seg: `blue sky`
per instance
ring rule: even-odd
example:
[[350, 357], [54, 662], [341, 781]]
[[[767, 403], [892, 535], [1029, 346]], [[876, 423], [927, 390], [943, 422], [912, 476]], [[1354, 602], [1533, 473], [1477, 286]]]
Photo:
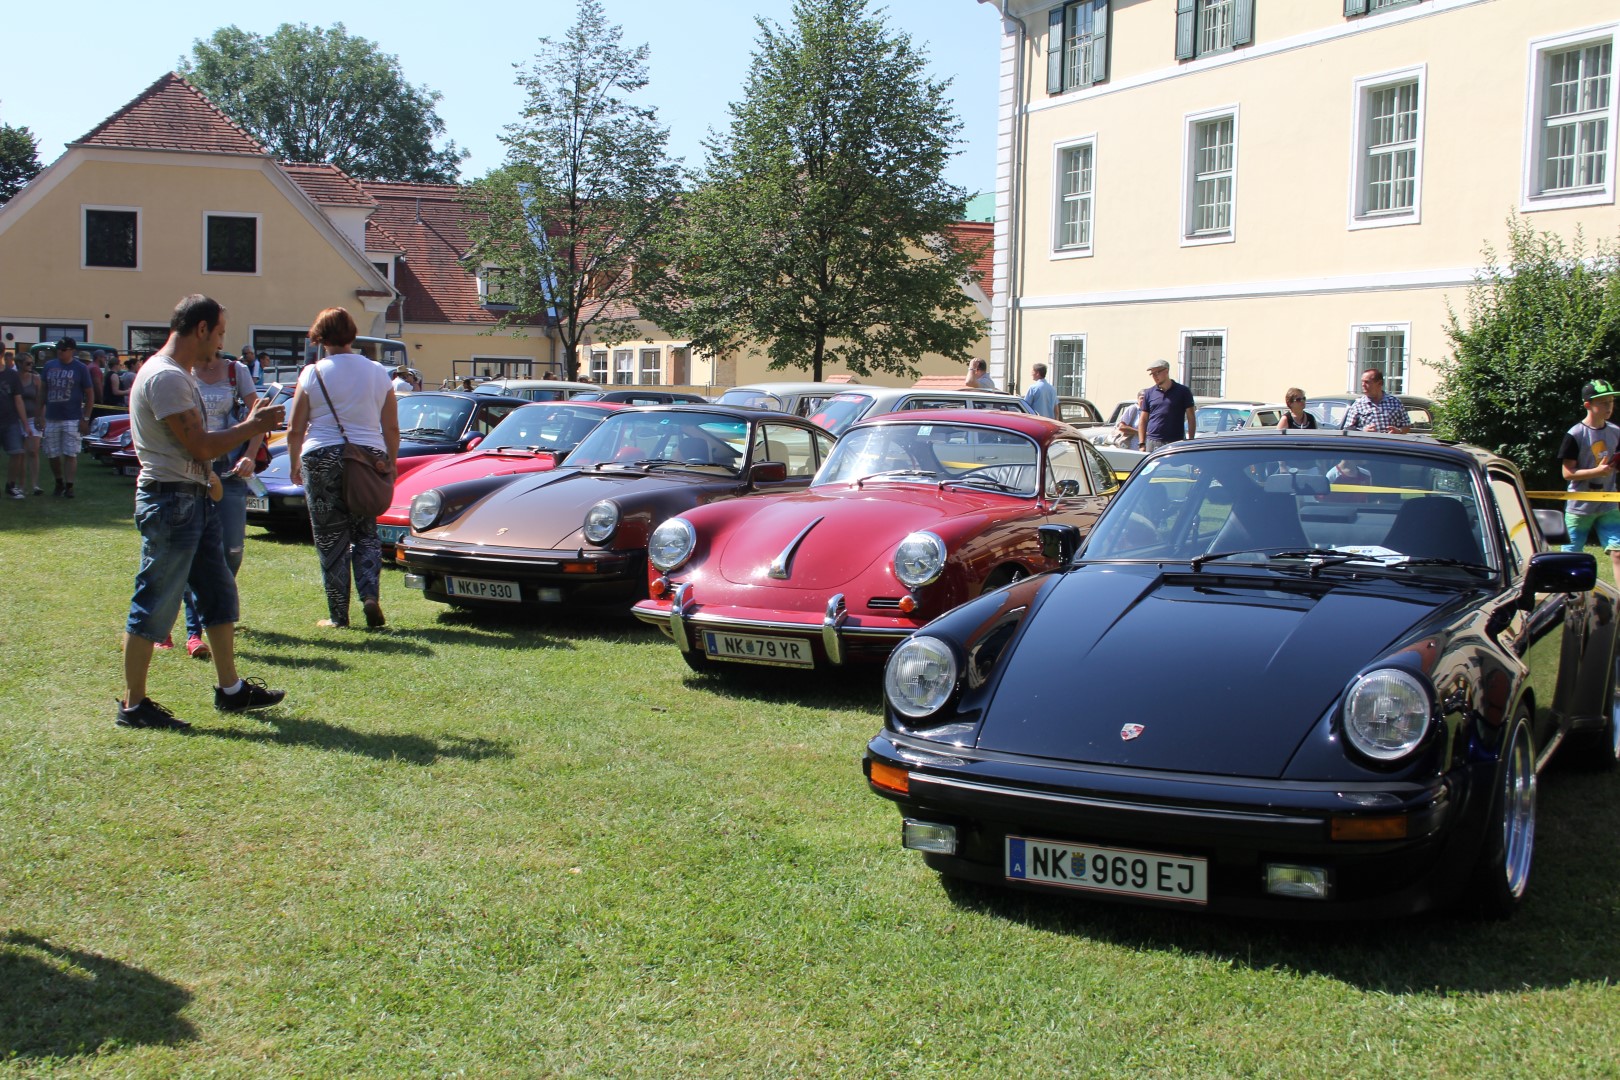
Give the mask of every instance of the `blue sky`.
[[[521, 108], [512, 65], [532, 59], [538, 37], [561, 35], [576, 14], [574, 0], [532, 0], [528, 3], [356, 3], [351, 0], [287, 0], [268, 6], [171, 0], [160, 7], [105, 0], [81, 0], [68, 11], [49, 3], [14, 3], [5, 17], [5, 38], [39, 62], [9, 65], [0, 80], [0, 121], [29, 127], [40, 141], [39, 158], [46, 164], [188, 54], [194, 40], [228, 24], [267, 34], [283, 21], [328, 26], [337, 21], [399, 58], [408, 81], [441, 92], [438, 110], [450, 138], [473, 153], [462, 169], [469, 180], [501, 162], [504, 151], [497, 138]], [[644, 96], [671, 130], [670, 151], [693, 167], [702, 164], [702, 138], [726, 124], [728, 103], [739, 98], [757, 33], [755, 15], [788, 25], [792, 0], [602, 0], [608, 19], [624, 27], [626, 45], [650, 45], [650, 84]], [[927, 53], [935, 77], [949, 77], [957, 113], [964, 123], [962, 152], [948, 170], [947, 179], [972, 193], [993, 188], [999, 17], [992, 6], [971, 0], [875, 0], [892, 28], [906, 32]]]

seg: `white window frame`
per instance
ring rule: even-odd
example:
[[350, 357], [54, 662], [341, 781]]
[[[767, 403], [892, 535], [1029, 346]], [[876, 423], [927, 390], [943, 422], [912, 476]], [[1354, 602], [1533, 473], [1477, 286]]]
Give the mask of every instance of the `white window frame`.
[[[664, 350], [660, 347], [643, 346], [637, 348], [637, 376], [639, 385], [662, 385], [664, 372]], [[648, 356], [655, 358], [655, 366], [649, 367]], [[650, 380], [646, 377], [650, 374], [656, 376]]]
[[[1237, 0], [1196, 0], [1194, 22], [1194, 58], [1228, 52], [1235, 48], [1237, 11]], [[1222, 5], [1227, 9], [1224, 25], [1226, 39], [1224, 44], [1205, 44], [1205, 37], [1213, 31], [1207, 21], [1209, 9], [1217, 4]]]
[[[263, 222], [263, 214], [258, 212], [216, 209], [202, 211], [201, 260], [202, 272], [207, 275], [242, 278], [262, 276], [265, 260]], [[254, 247], [255, 255], [253, 271], [229, 271], [208, 269], [208, 241], [209, 219], [216, 216], [221, 217], [253, 219], [255, 224]]]
[[[1353, 230], [1419, 224], [1421, 219], [1426, 109], [1426, 64], [1365, 77], [1355, 81], [1352, 108], [1352, 135], [1349, 202], [1349, 228]], [[1400, 210], [1370, 211], [1365, 208], [1370, 146], [1369, 130], [1371, 97], [1374, 93], [1416, 81], [1416, 128], [1413, 141], [1414, 165], [1412, 206]]]
[[[122, 272], [140, 272], [143, 266], [144, 221], [141, 207], [99, 204], [81, 204], [80, 209], [81, 240], [80, 249], [80, 270], [88, 270]], [[135, 267], [113, 267], [88, 264], [88, 221], [87, 216], [89, 211], [104, 211], [134, 213], [136, 217]]]
[[[1096, 236], [1097, 136], [1093, 133], [1088, 135], [1053, 144], [1053, 208], [1051, 244], [1051, 258], [1055, 260], [1091, 257], [1094, 253]], [[1064, 160], [1067, 152], [1088, 148], [1091, 156], [1090, 177], [1090, 190], [1082, 197], [1089, 207], [1089, 234], [1085, 243], [1067, 247], [1061, 245], [1063, 209], [1067, 197], [1063, 192]]]
[[[1226, 397], [1226, 382], [1229, 372], [1229, 335], [1226, 327], [1214, 328], [1192, 329], [1180, 331], [1177, 362], [1178, 374], [1176, 381], [1192, 390], [1191, 366], [1189, 351], [1190, 341], [1195, 338], [1219, 337], [1221, 344], [1220, 388], [1213, 396], [1218, 399]], [[1195, 396], [1207, 397], [1210, 395], [1199, 395], [1194, 391]]]
[[[1184, 126], [1180, 234], [1181, 247], [1231, 243], [1236, 239], [1240, 134], [1240, 107], [1235, 103], [1224, 107], [1186, 114]], [[1232, 157], [1230, 171], [1230, 201], [1228, 227], [1223, 232], [1197, 233], [1193, 231], [1197, 182], [1194, 172], [1196, 167], [1196, 142], [1198, 129], [1203, 124], [1229, 118], [1232, 125]]]
[[[1519, 210], [1523, 212], [1612, 204], [1616, 202], [1616, 181], [1617, 159], [1620, 155], [1620, 23], [1611, 23], [1557, 36], [1534, 39], [1529, 44], [1521, 200]], [[1572, 190], [1569, 194], [1542, 194], [1543, 107], [1544, 65], [1548, 55], [1577, 47], [1607, 42], [1611, 46], [1605, 173], [1599, 186]]]
[[[1056, 390], [1059, 396], [1086, 396], [1086, 390], [1088, 359], [1088, 335], [1084, 333], [1059, 333], [1050, 336], [1047, 363], [1049, 380]], [[1078, 389], [1071, 394], [1062, 387], [1057, 360], [1059, 345], [1077, 344], [1079, 349], [1079, 368]]]
[[480, 265], [476, 276], [478, 297], [481, 306], [494, 306], [509, 307], [514, 305], [490, 300], [489, 271], [510, 272], [510, 268], [495, 263], [485, 262]]
[[[497, 377], [507, 379], [527, 379], [536, 377], [534, 373], [539, 364], [538, 359], [532, 355], [518, 354], [473, 354], [468, 358], [474, 375], [478, 376], [478, 364], [485, 363], [499, 365]], [[528, 366], [527, 372], [516, 372], [508, 370], [512, 364], [523, 364]]]
[[1367, 366], [1361, 363], [1361, 341], [1365, 336], [1373, 334], [1401, 334], [1403, 341], [1402, 369], [1399, 387], [1392, 387], [1389, 382], [1389, 373], [1385, 372], [1386, 392], [1397, 395], [1409, 393], [1408, 387], [1412, 372], [1411, 321], [1399, 322], [1366, 322], [1352, 324], [1349, 329], [1349, 342], [1347, 356], [1347, 392], [1360, 396], [1360, 373]]
[[592, 379], [600, 386], [608, 387], [611, 370], [610, 365], [610, 355], [608, 350], [591, 348], [588, 352], [588, 365], [587, 370]]

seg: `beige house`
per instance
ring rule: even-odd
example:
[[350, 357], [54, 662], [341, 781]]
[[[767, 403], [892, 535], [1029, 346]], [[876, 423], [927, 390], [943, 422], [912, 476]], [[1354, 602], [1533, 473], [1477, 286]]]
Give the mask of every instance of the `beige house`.
[[[68, 336], [142, 354], [161, 346], [175, 300], [187, 293], [205, 291], [229, 309], [228, 349], [250, 344], [269, 360], [295, 364], [303, 356], [306, 330], [319, 309], [341, 305], [353, 311], [363, 334], [399, 340], [429, 386], [464, 376], [532, 376], [564, 370], [564, 358], [553, 328], [540, 323], [495, 329], [505, 309], [498, 303], [500, 268], [473, 264], [460, 188], [448, 185], [356, 181], [332, 165], [279, 163], [183, 77], [170, 72], [77, 142], [0, 210], [0, 337], [9, 348]], [[587, 342], [580, 369], [601, 383], [686, 386], [704, 390], [796, 374], [767, 372], [765, 358], [751, 350], [720, 358], [699, 355], [649, 322], [638, 320], [636, 335], [623, 343]], [[963, 222], [958, 239], [990, 244], [990, 226]], [[986, 318], [991, 304], [985, 289], [970, 282], [964, 285]], [[961, 365], [935, 358], [923, 374], [958, 372]], [[635, 317], [633, 309], [617, 308], [607, 315]]]
[[1425, 362], [1448, 355], [1447, 303], [1461, 312], [1486, 245], [1504, 248], [1510, 214], [1539, 230], [1613, 238], [1620, 229], [1616, 169], [1620, 98], [1614, 72], [1620, 5], [1609, 0], [982, 0], [1002, 12], [1001, 101], [991, 357], [993, 374], [1026, 382], [1033, 362], [1049, 361], [1059, 389], [1111, 405], [1146, 385], [1145, 364], [1162, 356], [1195, 394], [1277, 400], [1291, 384], [1319, 394], [1351, 390], [1362, 367], [1381, 367], [1395, 390], [1423, 395], [1438, 376]]

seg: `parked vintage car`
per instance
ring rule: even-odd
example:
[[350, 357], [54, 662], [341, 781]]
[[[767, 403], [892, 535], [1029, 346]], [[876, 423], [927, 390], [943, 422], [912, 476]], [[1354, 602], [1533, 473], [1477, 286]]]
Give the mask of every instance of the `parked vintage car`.
[[409, 529], [410, 504], [416, 495], [430, 488], [488, 476], [514, 476], [525, 473], [547, 471], [557, 467], [588, 433], [609, 415], [625, 407], [614, 403], [588, 402], [575, 399], [565, 402], [535, 402], [513, 410], [473, 449], [459, 454], [442, 456], [396, 479], [392, 505], [377, 520], [384, 560], [393, 561], [396, 543]]
[[429, 599], [462, 606], [565, 605], [603, 608], [627, 613], [632, 602], [647, 596], [646, 555], [648, 537], [664, 519], [708, 502], [806, 487], [832, 447], [833, 437], [805, 420], [771, 412], [714, 405], [670, 405], [617, 413], [601, 423], [571, 454], [566, 467], [546, 473], [470, 480], [417, 494], [411, 506], [411, 533], [398, 540], [397, 556], [408, 572], [406, 584], [423, 589]]
[[898, 642], [924, 623], [983, 592], [1057, 565], [1042, 553], [1036, 527], [1062, 521], [1087, 532], [1118, 484], [1108, 463], [1072, 429], [1052, 419], [1005, 412], [940, 410], [891, 414], [859, 422], [847, 430], [808, 490], [701, 506], [659, 524], [649, 544], [650, 598], [635, 605], [635, 615], [669, 634], [689, 666], [702, 671], [725, 662], [801, 668], [883, 661]]
[[[1348, 408], [1360, 395], [1355, 393], [1334, 395], [1309, 395], [1305, 410], [1315, 416], [1320, 426], [1330, 428], [1339, 427]], [[1434, 403], [1428, 398], [1403, 394], [1396, 396], [1406, 410], [1414, 433], [1426, 433], [1432, 430]]]
[[[1415, 436], [1261, 431], [1176, 444], [1154, 454], [1132, 475], [1067, 567], [974, 600], [924, 628], [894, 651], [885, 673], [886, 720], [863, 762], [873, 791], [898, 804], [905, 843], [941, 872], [1021, 888], [1080, 891], [1091, 897], [1269, 916], [1390, 916], [1462, 900], [1503, 916], [1524, 898], [1532, 866], [1538, 774], [1557, 747], [1587, 764], [1613, 769], [1620, 751], [1616, 698], [1616, 589], [1598, 583], [1592, 555], [1548, 550], [1564, 539], [1558, 511], [1530, 512], [1516, 467], [1489, 452]], [[1348, 457], [1384, 479], [1377, 489], [1340, 490], [1326, 472]], [[1044, 534], [1052, 547], [1074, 551], [1074, 532], [1050, 525]]]
[[130, 419], [128, 413], [99, 415], [93, 420], [83, 442], [83, 450], [91, 455], [96, 461], [106, 463], [114, 453], [131, 445], [133, 440], [129, 433]]
[[641, 406], [686, 403], [705, 404], [708, 399], [697, 393], [665, 390], [654, 387], [612, 387], [576, 395], [569, 400], [584, 401], [596, 401], [634, 406]]
[[970, 409], [1030, 414], [1027, 404], [1020, 397], [994, 391], [943, 390], [894, 387], [856, 387], [846, 389], [827, 399], [808, 414], [809, 419], [838, 436], [858, 420], [879, 415], [921, 410], [954, 409]]
[[1195, 410], [1196, 432], [1201, 435], [1221, 433], [1249, 428], [1268, 428], [1277, 426], [1287, 408], [1286, 404], [1244, 400], [1223, 400], [1198, 402]]
[[564, 400], [581, 395], [596, 395], [601, 393], [602, 387], [593, 383], [558, 380], [526, 379], [501, 379], [476, 383], [473, 393], [522, 398], [531, 401], [553, 401]]
[[1071, 396], [1060, 396], [1057, 400], [1057, 419], [1076, 428], [1085, 428], [1098, 426], [1106, 423], [1096, 405], [1086, 398]]

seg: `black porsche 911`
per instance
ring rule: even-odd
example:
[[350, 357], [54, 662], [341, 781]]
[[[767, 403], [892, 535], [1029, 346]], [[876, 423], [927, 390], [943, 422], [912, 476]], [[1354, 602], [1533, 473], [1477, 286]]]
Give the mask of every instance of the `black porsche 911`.
[[1515, 466], [1484, 451], [1416, 436], [1264, 431], [1175, 444], [1150, 457], [1124, 486], [1082, 547], [1066, 526], [1044, 526], [1043, 539], [1064, 558], [1063, 567], [976, 599], [922, 628], [893, 653], [885, 674], [886, 723], [863, 760], [872, 791], [899, 805], [903, 842], [944, 874], [1086, 897], [1264, 916], [1386, 916], [1465, 901], [1487, 916], [1507, 916], [1525, 897], [1533, 860], [1538, 775], [1555, 750], [1602, 769], [1620, 761], [1615, 682], [1617, 591], [1597, 581], [1593, 556], [1550, 549], [1566, 540], [1559, 511], [1531, 512]]

